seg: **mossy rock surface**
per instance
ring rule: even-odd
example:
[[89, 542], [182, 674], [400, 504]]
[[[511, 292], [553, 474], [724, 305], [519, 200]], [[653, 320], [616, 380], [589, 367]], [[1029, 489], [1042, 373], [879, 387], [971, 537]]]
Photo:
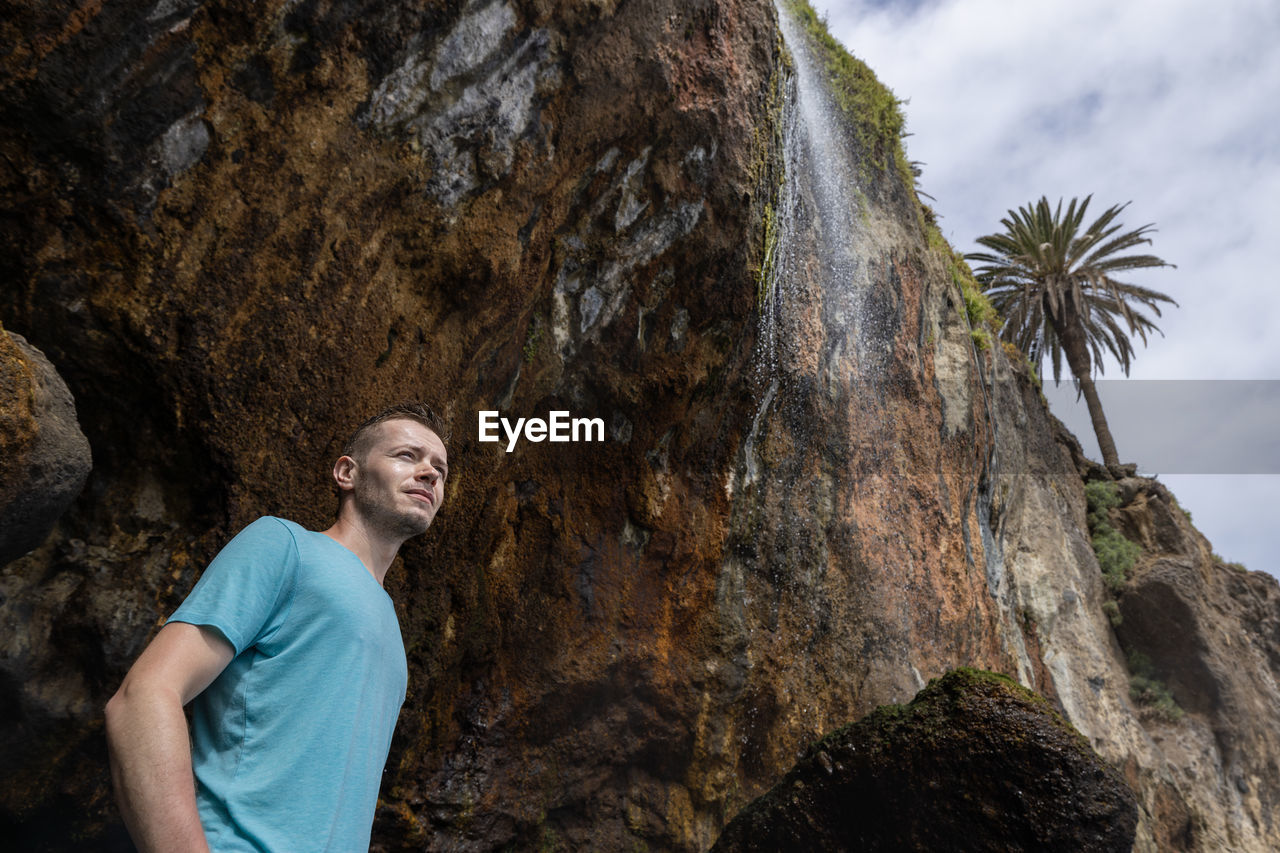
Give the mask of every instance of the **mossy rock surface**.
[[882, 707], [814, 744], [778, 785], [747, 807], [730, 823], [712, 849], [718, 853], [790, 850], [823, 851], [929, 850], [1038, 851], [1130, 850], [1138, 818], [1135, 798], [1122, 779], [1045, 700], [1003, 676], [964, 668], [934, 680], [907, 705]]

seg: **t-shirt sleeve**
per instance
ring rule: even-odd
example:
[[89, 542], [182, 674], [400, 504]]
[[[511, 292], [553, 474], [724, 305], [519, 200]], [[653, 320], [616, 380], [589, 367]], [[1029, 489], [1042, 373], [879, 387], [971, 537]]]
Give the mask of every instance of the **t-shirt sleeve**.
[[273, 634], [285, 620], [298, 562], [298, 550], [291, 532], [279, 518], [263, 517], [249, 525], [232, 539], [212, 561], [181, 606], [170, 616], [168, 621], [213, 627], [223, 634], [232, 645], [236, 655]]

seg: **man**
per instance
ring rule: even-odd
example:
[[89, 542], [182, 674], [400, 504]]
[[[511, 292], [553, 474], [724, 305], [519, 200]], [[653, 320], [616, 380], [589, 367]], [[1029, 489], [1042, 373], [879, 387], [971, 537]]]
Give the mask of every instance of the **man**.
[[[138, 658], [105, 711], [116, 796], [130, 832], [140, 851], [271, 851], [277, 853], [367, 850], [381, 776], [407, 682], [405, 654], [395, 610], [381, 583], [403, 541], [428, 529], [443, 499], [448, 460], [438, 419], [426, 406], [404, 403], [374, 416], [357, 430], [332, 468], [340, 503], [334, 525], [315, 533], [283, 519], [262, 517], [243, 530], [215, 558], [188, 597]], [[190, 740], [182, 708], [189, 702], [192, 713]]]

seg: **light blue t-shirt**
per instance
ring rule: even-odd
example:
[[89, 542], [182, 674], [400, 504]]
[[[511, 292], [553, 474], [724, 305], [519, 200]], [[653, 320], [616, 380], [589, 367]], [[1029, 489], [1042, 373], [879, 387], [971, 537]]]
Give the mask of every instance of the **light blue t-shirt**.
[[216, 627], [234, 647], [235, 657], [215, 681], [191, 703], [193, 760], [200, 814], [212, 850], [218, 853], [349, 853], [367, 850], [382, 774], [407, 683], [407, 665], [398, 621], [391, 599], [355, 554], [325, 535], [279, 518], [262, 517], [247, 527], [218, 554], [170, 621]]

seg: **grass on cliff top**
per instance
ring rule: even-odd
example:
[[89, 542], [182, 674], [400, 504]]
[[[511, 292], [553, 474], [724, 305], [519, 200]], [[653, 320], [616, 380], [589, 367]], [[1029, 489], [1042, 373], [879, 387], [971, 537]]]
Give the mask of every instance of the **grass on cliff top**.
[[866, 64], [850, 54], [846, 48], [830, 34], [825, 22], [806, 0], [785, 0], [784, 4], [806, 31], [816, 58], [824, 64], [831, 90], [839, 107], [850, 120], [857, 142], [867, 157], [879, 168], [896, 168], [908, 188], [914, 186], [914, 178], [902, 144], [905, 122], [900, 106], [901, 102], [876, 77]]
[[926, 233], [929, 246], [945, 263], [952, 281], [959, 289], [962, 297], [973, 343], [980, 350], [988, 349], [999, 332], [1002, 322], [999, 314], [977, 281], [963, 254], [952, 248], [942, 235], [934, 220], [932, 211], [922, 206], [925, 212]]

